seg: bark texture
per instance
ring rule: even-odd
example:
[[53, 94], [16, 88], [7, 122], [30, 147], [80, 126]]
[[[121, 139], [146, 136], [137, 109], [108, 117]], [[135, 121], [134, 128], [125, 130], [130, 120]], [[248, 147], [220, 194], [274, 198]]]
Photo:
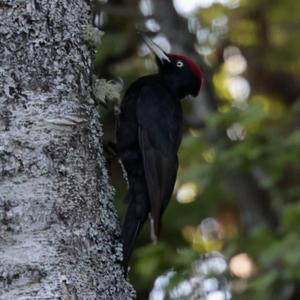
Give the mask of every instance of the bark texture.
[[20, 0], [12, 1], [6, 0], [0, 2], [0, 183], [0, 300], [33, 299], [59, 299], [63, 300], [80, 299], [133, 299], [133, 290], [123, 277], [120, 262], [122, 258], [122, 248], [119, 238], [119, 226], [117, 216], [112, 202], [114, 193], [106, 171], [101, 142], [102, 130], [91, 88], [91, 54], [83, 38], [84, 27], [90, 22], [90, 9], [88, 1], [78, 0]]

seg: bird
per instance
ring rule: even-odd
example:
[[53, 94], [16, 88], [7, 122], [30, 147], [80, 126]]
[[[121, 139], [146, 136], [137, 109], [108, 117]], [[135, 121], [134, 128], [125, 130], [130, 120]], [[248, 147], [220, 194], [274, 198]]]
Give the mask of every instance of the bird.
[[134, 247], [135, 241], [147, 218], [150, 222], [151, 238], [155, 243], [160, 232], [162, 216], [172, 195], [176, 179], [178, 167], [178, 151], [182, 139], [183, 125], [183, 117], [181, 100], [187, 96], [197, 96], [199, 92], [204, 79], [203, 71], [193, 60], [182, 54], [167, 53], [155, 43], [146, 35], [140, 34], [145, 43], [154, 54], [158, 70], [156, 74], [140, 77], [130, 85], [125, 94], [122, 101], [117, 121], [116, 138], [116, 145], [118, 156], [126, 172], [129, 186], [124, 200], [127, 206], [121, 234], [123, 245], [123, 264], [125, 277], [128, 271], [129, 260]]

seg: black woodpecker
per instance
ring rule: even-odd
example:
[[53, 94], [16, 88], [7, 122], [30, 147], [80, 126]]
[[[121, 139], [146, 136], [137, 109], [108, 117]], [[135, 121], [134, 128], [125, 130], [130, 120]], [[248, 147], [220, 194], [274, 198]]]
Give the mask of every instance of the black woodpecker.
[[125, 275], [127, 274], [128, 262], [136, 239], [141, 229], [148, 217], [150, 222], [152, 239], [155, 241], [160, 231], [162, 215], [172, 194], [177, 174], [178, 164], [177, 154], [182, 138], [182, 109], [180, 100], [188, 95], [197, 96], [203, 81], [203, 72], [192, 60], [183, 55], [171, 54], [166, 53], [146, 36], [142, 36], [145, 42], [155, 55], [159, 71], [155, 74], [139, 78], [127, 90], [121, 105], [121, 110], [117, 122], [117, 152], [127, 173], [129, 184], [129, 188], [125, 200], [128, 205], [122, 229], [123, 251], [123, 263]]

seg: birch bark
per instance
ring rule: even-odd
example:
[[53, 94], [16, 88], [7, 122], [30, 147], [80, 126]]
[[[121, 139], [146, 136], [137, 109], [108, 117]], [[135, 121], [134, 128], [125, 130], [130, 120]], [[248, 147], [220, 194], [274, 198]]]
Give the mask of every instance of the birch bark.
[[91, 87], [91, 53], [84, 40], [84, 29], [91, 19], [89, 1], [77, 0], [48, 1], [44, 0], [5, 0], [0, 2], [0, 300], [39, 299], [106, 299], [130, 299], [134, 298], [132, 287], [124, 280], [120, 263], [122, 256], [118, 219], [112, 202], [114, 194], [106, 170], [101, 141], [102, 130]]

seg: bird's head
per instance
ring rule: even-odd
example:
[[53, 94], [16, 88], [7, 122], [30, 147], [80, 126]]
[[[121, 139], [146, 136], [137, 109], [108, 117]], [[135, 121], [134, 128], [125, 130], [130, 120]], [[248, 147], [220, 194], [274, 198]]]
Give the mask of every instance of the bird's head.
[[177, 92], [180, 97], [184, 97], [188, 95], [196, 96], [199, 92], [204, 79], [203, 73], [200, 67], [189, 58], [184, 55], [167, 53], [165, 52], [147, 36], [142, 35], [143, 40], [154, 54], [155, 55], [157, 64], [159, 68], [160, 73], [169, 86]]

